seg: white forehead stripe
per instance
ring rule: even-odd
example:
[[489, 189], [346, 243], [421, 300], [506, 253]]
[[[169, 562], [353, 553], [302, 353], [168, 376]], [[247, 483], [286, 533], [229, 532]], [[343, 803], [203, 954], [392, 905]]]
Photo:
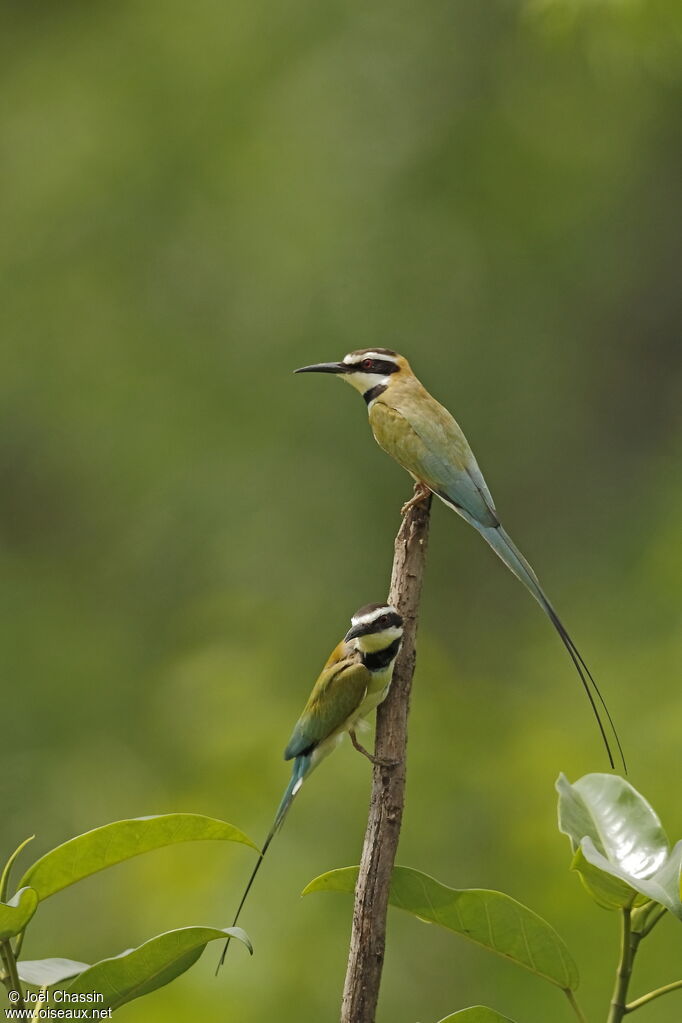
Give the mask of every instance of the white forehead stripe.
[[389, 613], [397, 613], [395, 608], [389, 605], [386, 605], [359, 617], [355, 616], [351, 619], [352, 625], [366, 625], [375, 621], [383, 615]]
[[348, 365], [355, 364], [359, 364], [365, 359], [370, 359], [390, 362], [397, 365], [397, 358], [383, 353], [369, 352], [365, 352], [358, 356], [353, 353], [349, 353], [344, 357], [343, 362]]

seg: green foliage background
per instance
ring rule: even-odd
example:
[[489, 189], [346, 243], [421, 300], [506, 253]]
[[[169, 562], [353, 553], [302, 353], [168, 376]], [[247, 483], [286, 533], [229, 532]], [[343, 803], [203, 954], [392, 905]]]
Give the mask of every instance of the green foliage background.
[[[35, 830], [34, 855], [78, 832], [123, 816], [187, 810], [228, 818], [258, 839], [265, 833], [288, 774], [280, 753], [316, 673], [356, 607], [385, 596], [398, 511], [410, 482], [370, 441], [361, 400], [329, 378], [292, 378], [292, 368], [374, 343], [399, 349], [467, 430], [510, 533], [535, 565], [607, 695], [630, 757], [632, 782], [655, 803], [674, 838], [680, 836], [681, 484], [680, 321], [682, 10], [676, 0], [594, 0], [331, 2], [35, 2], [3, 7], [0, 301], [3, 340], [0, 379], [0, 652], [3, 682], [3, 853]], [[616, 953], [616, 918], [595, 907], [566, 870], [570, 849], [555, 827], [554, 777], [605, 769], [605, 757], [570, 663], [533, 602], [466, 525], [439, 506], [434, 515], [411, 724], [408, 801], [400, 860], [455, 886], [501, 887], [556, 924], [583, 967], [583, 1002], [595, 1020], [603, 1019]], [[344, 897], [298, 898], [312, 876], [358, 861], [368, 796], [369, 765], [345, 746], [312, 778], [273, 850], [243, 920], [257, 951], [251, 961], [239, 947], [216, 982], [213, 953], [178, 983], [120, 1012], [130, 1023], [200, 1019], [315, 1021], [336, 1018], [352, 907]], [[142, 858], [49, 901], [24, 951], [29, 958], [58, 955], [93, 961], [182, 924], [226, 925], [253, 860], [248, 849], [208, 844]], [[560, 995], [505, 963], [399, 913], [391, 917], [381, 1023], [425, 1023], [482, 1000], [523, 1021], [567, 1018]], [[658, 955], [640, 963], [641, 991], [679, 973], [680, 925], [669, 919], [650, 940]], [[645, 1011], [651, 1023], [675, 1018], [665, 999]]]

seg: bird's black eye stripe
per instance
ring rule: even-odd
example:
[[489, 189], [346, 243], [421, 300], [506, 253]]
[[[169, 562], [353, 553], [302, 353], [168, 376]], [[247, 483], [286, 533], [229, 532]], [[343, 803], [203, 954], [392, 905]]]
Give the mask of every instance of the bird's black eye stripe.
[[362, 630], [363, 634], [371, 634], [381, 632], [391, 627], [401, 627], [403, 623], [401, 616], [395, 612], [391, 612], [383, 615], [369, 623]]
[[364, 359], [355, 363], [346, 364], [345, 373], [362, 372], [368, 372], [374, 374], [386, 376], [399, 371], [400, 368], [398, 364], [390, 360], [376, 359]]

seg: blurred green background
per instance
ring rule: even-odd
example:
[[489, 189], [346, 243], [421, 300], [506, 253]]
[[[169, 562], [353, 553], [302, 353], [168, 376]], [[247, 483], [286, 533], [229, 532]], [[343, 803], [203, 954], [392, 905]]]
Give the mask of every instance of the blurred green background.
[[[358, 606], [385, 596], [400, 505], [410, 493], [410, 481], [371, 441], [361, 399], [329, 378], [292, 378], [292, 368], [374, 344], [397, 348], [465, 427], [510, 533], [535, 566], [608, 697], [630, 761], [631, 779], [654, 803], [674, 839], [680, 836], [681, 476], [682, 9], [677, 1], [599, 0], [328, 2], [36, 2], [2, 5], [1, 305], [3, 342], [0, 381], [0, 653], [4, 688], [2, 782], [3, 854], [35, 831], [34, 855], [74, 834], [123, 816], [187, 810], [223, 817], [262, 839], [289, 774], [280, 754], [317, 672]], [[399, 860], [453, 885], [502, 888], [551, 920], [583, 966], [582, 1003], [594, 1021], [604, 1019], [615, 965], [617, 920], [584, 896], [555, 823], [554, 779], [606, 768], [597, 730], [566, 654], [529, 596], [466, 525], [440, 505], [434, 511], [410, 731], [408, 802]], [[359, 861], [369, 792], [369, 765], [346, 745], [311, 780], [273, 848], [242, 920], [257, 948], [251, 960], [237, 947], [220, 979], [213, 980], [216, 948], [177, 983], [120, 1011], [130, 1023], [201, 1019], [319, 1021], [338, 1018], [352, 903], [340, 896], [298, 897], [313, 875]], [[254, 858], [245, 848], [207, 844], [157, 852], [46, 902], [25, 952], [95, 961], [176, 925], [228, 923]], [[430, 1023], [466, 1004], [487, 1002], [525, 1023], [572, 1019], [561, 993], [484, 951], [399, 913], [391, 914], [380, 1023]], [[677, 978], [682, 944], [680, 925], [666, 920], [644, 951], [632, 994]], [[650, 1023], [680, 1019], [679, 994], [646, 1009]]]

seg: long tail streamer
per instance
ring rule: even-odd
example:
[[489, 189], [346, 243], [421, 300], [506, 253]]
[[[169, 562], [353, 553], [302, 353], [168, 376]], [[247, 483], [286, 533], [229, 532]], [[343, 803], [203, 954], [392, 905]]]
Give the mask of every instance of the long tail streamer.
[[602, 707], [615, 740], [624, 773], [627, 774], [627, 767], [621, 743], [610, 712], [599, 688], [584, 660], [555, 610], [545, 594], [532, 568], [501, 526], [493, 527], [481, 527], [472, 522], [484, 538], [514, 575], [522, 582], [537, 601], [555, 628], [577, 671], [588, 698], [598, 725], [609, 760], [611, 768], [615, 768], [615, 762], [610, 742], [600, 713], [598, 703]]
[[[291, 777], [278, 808], [275, 819], [262, 847], [258, 860], [251, 874], [239, 904], [232, 923], [233, 927], [237, 925], [242, 910], [272, 840], [281, 827], [311, 765], [309, 756], [303, 755], [295, 759]], [[216, 969], [216, 975], [225, 960], [231, 939], [228, 937]]]

